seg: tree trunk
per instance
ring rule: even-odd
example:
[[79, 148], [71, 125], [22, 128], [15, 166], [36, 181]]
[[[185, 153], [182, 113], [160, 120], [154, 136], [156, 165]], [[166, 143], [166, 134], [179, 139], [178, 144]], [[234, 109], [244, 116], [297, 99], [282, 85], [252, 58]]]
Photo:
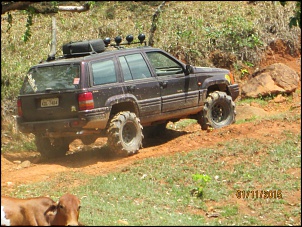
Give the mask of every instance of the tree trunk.
[[157, 26], [158, 25], [156, 25], [161, 11], [163, 6], [165, 5], [165, 1], [163, 1], [158, 7], [153, 16], [152, 24], [151, 26], [149, 40], [149, 44], [147, 45], [152, 46], [154, 45], [154, 37], [153, 39]]

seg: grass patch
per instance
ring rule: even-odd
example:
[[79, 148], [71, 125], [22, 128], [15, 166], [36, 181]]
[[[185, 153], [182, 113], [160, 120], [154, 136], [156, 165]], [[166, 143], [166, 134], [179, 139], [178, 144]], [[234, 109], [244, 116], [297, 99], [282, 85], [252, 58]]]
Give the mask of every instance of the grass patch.
[[[102, 176], [93, 176], [84, 174], [79, 171], [75, 172], [62, 173], [46, 181], [28, 185], [21, 185], [11, 190], [10, 195], [21, 197], [48, 195], [52, 195], [55, 199], [67, 191], [77, 195], [81, 198], [82, 206], [80, 221], [88, 225], [135, 225], [270, 225], [285, 224], [290, 216], [294, 220], [291, 224], [299, 224], [299, 212], [300, 204], [288, 206], [290, 194], [295, 192], [301, 188], [301, 177], [295, 177], [287, 171], [301, 167], [301, 135], [296, 135], [288, 131], [283, 131], [284, 139], [273, 145], [269, 145], [262, 141], [249, 139], [230, 141], [222, 144], [218, 147], [197, 150], [186, 153], [179, 153], [172, 156], [145, 159], [137, 162], [135, 166], [131, 166], [127, 171], [112, 173]], [[283, 199], [236, 199], [236, 190], [282, 190]], [[196, 182], [191, 177], [198, 174], [212, 177], [203, 188], [203, 197], [198, 197], [191, 193], [192, 189], [196, 188]], [[205, 217], [210, 207], [214, 207], [219, 216], [211, 219]], [[60, 187], [60, 192], [56, 189]]]
[[178, 121], [173, 124], [169, 124], [168, 127], [168, 128], [172, 129], [172, 128], [176, 130], [181, 130], [185, 128], [190, 125], [196, 124], [197, 122], [197, 120], [193, 119], [182, 119]]
[[300, 121], [301, 119], [301, 115], [297, 113], [295, 114], [289, 114], [285, 112], [281, 112], [283, 113], [277, 113], [266, 116], [261, 117], [257, 116], [253, 116], [247, 119], [244, 119], [236, 120], [235, 124], [240, 124], [248, 122], [253, 122], [256, 124], [261, 124], [261, 122], [268, 120], [272, 121], [275, 120], [281, 120], [284, 122], [290, 123], [291, 122]]
[[271, 97], [267, 97], [265, 98], [247, 98], [241, 99], [237, 101], [236, 100], [236, 105], [248, 104], [250, 105], [252, 103], [256, 103], [260, 105], [261, 107], [265, 107], [269, 104], [268, 101], [274, 99]]

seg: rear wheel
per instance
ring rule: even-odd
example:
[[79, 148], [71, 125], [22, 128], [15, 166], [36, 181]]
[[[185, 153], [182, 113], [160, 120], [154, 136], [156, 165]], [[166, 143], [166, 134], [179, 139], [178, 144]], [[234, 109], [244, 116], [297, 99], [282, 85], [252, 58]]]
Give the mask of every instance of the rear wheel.
[[231, 96], [228, 95], [224, 92], [218, 91], [216, 91], [209, 94], [206, 100], [203, 110], [199, 113], [198, 118], [198, 122], [203, 130], [207, 130], [209, 126], [213, 128], [220, 128], [231, 124], [235, 122], [235, 114], [236, 116], [235, 108], [235, 104], [232, 99]]
[[64, 156], [69, 149], [69, 144], [71, 141], [71, 139], [67, 138], [55, 138], [51, 139], [46, 137], [43, 137], [39, 135], [36, 135], [35, 138], [35, 142], [38, 152], [40, 152], [42, 158], [47, 158], [60, 157]]
[[124, 111], [115, 115], [110, 122], [108, 130], [108, 140], [107, 142], [111, 150], [119, 154], [126, 155], [131, 155], [137, 153], [140, 148], [141, 149], [143, 136], [142, 131], [142, 127], [139, 120], [134, 113], [128, 111]]

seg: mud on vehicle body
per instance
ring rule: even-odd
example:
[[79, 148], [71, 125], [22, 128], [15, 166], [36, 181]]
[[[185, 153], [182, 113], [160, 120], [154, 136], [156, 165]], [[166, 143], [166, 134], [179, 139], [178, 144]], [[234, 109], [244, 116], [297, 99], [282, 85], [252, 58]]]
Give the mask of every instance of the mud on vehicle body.
[[[218, 128], [226, 126], [235, 122], [235, 100], [239, 94], [239, 87], [234, 82], [232, 74], [226, 69], [203, 67], [195, 67], [183, 63], [162, 49], [142, 45], [134, 48], [121, 48], [120, 39], [116, 39], [116, 50], [109, 50], [110, 41], [101, 39], [64, 44], [63, 49], [64, 56], [51, 59], [31, 67], [26, 76], [18, 98], [18, 113], [17, 122], [19, 130], [24, 133], [33, 133], [36, 138], [37, 150], [45, 157], [50, 157], [64, 155], [69, 149], [69, 144], [78, 137], [85, 144], [91, 144], [99, 137], [108, 136], [108, 144], [112, 151], [128, 155], [135, 154], [142, 146], [144, 134], [148, 129], [157, 128], [165, 128], [166, 123], [170, 121], [176, 121], [182, 118], [196, 118], [204, 131], [209, 127]], [[140, 35], [139, 42], [143, 44], [144, 36]], [[127, 38], [128, 43], [132, 41]]]

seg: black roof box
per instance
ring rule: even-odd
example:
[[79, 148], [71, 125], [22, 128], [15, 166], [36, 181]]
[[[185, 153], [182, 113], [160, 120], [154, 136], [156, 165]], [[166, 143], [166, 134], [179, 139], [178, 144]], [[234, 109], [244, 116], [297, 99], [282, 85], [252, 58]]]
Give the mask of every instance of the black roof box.
[[92, 54], [96, 53], [100, 53], [105, 51], [105, 44], [103, 40], [101, 39], [93, 39], [95, 40], [80, 41], [74, 42], [70, 42], [66, 44], [64, 44], [62, 48], [64, 57], [68, 57], [83, 56]]

